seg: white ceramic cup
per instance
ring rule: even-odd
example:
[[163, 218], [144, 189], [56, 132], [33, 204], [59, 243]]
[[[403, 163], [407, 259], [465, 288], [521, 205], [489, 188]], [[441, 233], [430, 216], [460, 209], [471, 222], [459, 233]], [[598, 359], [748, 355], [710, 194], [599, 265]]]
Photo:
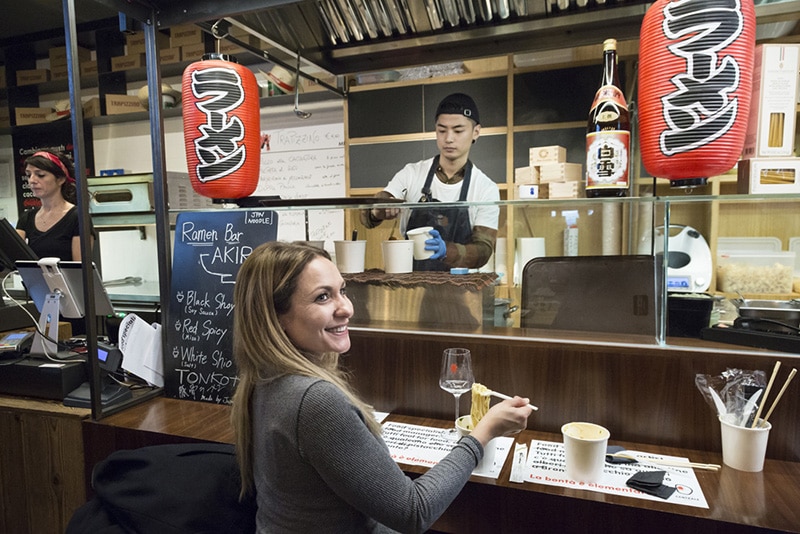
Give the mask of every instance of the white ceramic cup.
[[351, 241], [345, 240], [336, 240], [334, 243], [337, 269], [342, 273], [359, 273], [364, 271], [365, 265], [366, 241], [362, 240]]
[[[480, 462], [477, 465], [474, 471], [488, 473], [494, 465], [494, 462], [497, 455], [497, 443], [496, 439], [491, 439], [484, 448], [484, 455]], [[466, 415], [458, 418], [456, 422], [456, 427], [461, 437], [470, 435], [472, 429], [471, 422], [471, 415]]]
[[719, 416], [721, 427], [723, 464], [741, 471], [754, 472], [760, 472], [763, 468], [771, 423], [767, 422], [763, 427], [758, 426], [753, 428], [738, 426], [732, 423], [736, 418], [736, 414], [724, 414]]
[[610, 432], [602, 426], [585, 422], [570, 422], [561, 427], [564, 442], [566, 475], [569, 479], [581, 482], [595, 482], [599, 480], [603, 473], [607, 448]]
[[432, 238], [430, 231], [434, 228], [430, 226], [415, 228], [407, 231], [407, 235], [408, 239], [412, 240], [414, 244], [413, 250], [414, 260], [422, 260], [429, 259], [434, 254], [434, 250], [425, 250], [425, 241]]
[[413, 242], [410, 240], [388, 240], [382, 242], [382, 248], [385, 272], [391, 274], [408, 273], [413, 271]]

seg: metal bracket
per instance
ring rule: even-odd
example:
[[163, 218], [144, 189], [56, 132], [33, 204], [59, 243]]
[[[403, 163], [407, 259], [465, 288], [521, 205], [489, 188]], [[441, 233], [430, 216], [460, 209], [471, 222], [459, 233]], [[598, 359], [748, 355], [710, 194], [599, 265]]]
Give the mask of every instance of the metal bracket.
[[[197, 23], [198, 27], [215, 37], [217, 39], [224, 39], [240, 47], [246, 51], [260, 58], [280, 66], [290, 71], [297, 70], [297, 75], [313, 82], [343, 97], [347, 94], [342, 90], [327, 83], [314, 76], [303, 73], [302, 71], [278, 59], [273, 57], [266, 51], [257, 48], [230, 35], [227, 29], [231, 24], [225, 20], [221, 19], [212, 24], [208, 23]], [[299, 62], [300, 57], [299, 53], [295, 55]], [[228, 24], [223, 30], [223, 23]]]

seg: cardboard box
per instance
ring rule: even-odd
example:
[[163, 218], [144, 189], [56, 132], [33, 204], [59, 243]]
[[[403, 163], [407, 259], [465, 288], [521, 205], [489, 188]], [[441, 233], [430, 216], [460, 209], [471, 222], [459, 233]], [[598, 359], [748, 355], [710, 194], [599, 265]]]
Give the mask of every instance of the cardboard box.
[[68, 65], [59, 65], [61, 66], [52, 67], [50, 70], [50, 79], [54, 81], [63, 80], [68, 79]]
[[[219, 42], [220, 47], [219, 52], [225, 54], [236, 54], [245, 53], [245, 49], [227, 40], [223, 39]], [[246, 35], [236, 36], [236, 39], [252, 47], [260, 49], [266, 46], [260, 39], [254, 36], [248, 34]]]
[[243, 28], [233, 24], [231, 24], [228, 29], [228, 34], [232, 36], [237, 38], [246, 37], [251, 35], [247, 30]]
[[11, 126], [10, 121], [10, 110], [4, 106], [0, 106], [0, 128], [7, 128]]
[[98, 66], [96, 60], [80, 62], [80, 68], [81, 76], [96, 76], [98, 73]]
[[229, 55], [240, 55], [246, 53], [244, 48], [225, 40], [221, 40], [219, 47], [219, 53]]
[[572, 182], [577, 181], [581, 181], [583, 177], [583, 168], [582, 164], [576, 163], [549, 163], [538, 166], [539, 174], [539, 183]]
[[508, 59], [505, 55], [499, 57], [487, 58], [472, 60], [465, 60], [463, 63], [464, 72], [473, 73], [487, 72], [500, 71], [504, 71], [508, 69]]
[[18, 126], [44, 123], [49, 122], [47, 118], [54, 111], [50, 108], [26, 107], [17, 107], [15, 110], [16, 125]]
[[0, 67], [0, 88], [5, 88], [7, 85], [5, 67], [1, 66]]
[[562, 163], [566, 162], [566, 148], [559, 146], [545, 146], [543, 147], [533, 147], [529, 148], [529, 160], [531, 167], [542, 163]]
[[739, 194], [795, 194], [800, 193], [800, 158], [755, 158], [753, 159], [739, 161], [737, 170], [738, 176], [737, 188]]
[[145, 54], [131, 54], [131, 55], [112, 57], [111, 60], [111, 68], [113, 72], [129, 70], [132, 69], [145, 67], [146, 61]]
[[[130, 55], [142, 53], [142, 54], [146, 53], [145, 42], [145, 36], [144, 32], [136, 32], [126, 35], [126, 54]], [[169, 47], [170, 40], [168, 35], [156, 30], [155, 35], [157, 48], [160, 50]]]
[[101, 116], [101, 110], [100, 101], [99, 97], [93, 97], [82, 103], [82, 107], [83, 113], [84, 118], [92, 118]]
[[124, 95], [106, 94], [106, 111], [107, 115], [123, 114], [142, 111], [146, 111], [137, 95]]
[[181, 46], [181, 60], [185, 62], [190, 61], [199, 61], [206, 52], [206, 48], [204, 43], [197, 43], [195, 44]]
[[165, 48], [160, 50], [159, 52], [160, 64], [166, 64], [177, 63], [181, 61], [181, 50], [179, 46], [174, 48]]
[[169, 47], [179, 47], [187, 45], [199, 44], [203, 42], [203, 31], [197, 26], [193, 24], [173, 26], [170, 30]]
[[[50, 68], [57, 66], [67, 65], [67, 51], [66, 46], [62, 46], [58, 47], [53, 47], [49, 49]], [[78, 46], [77, 50], [78, 61], [87, 61], [91, 60], [91, 50]]]
[[16, 85], [20, 86], [36, 84], [47, 82], [50, 78], [50, 73], [48, 69], [31, 69], [27, 70], [20, 70], [16, 71]]
[[514, 180], [515, 184], [535, 184], [539, 183], [539, 167], [535, 166], [528, 166], [528, 167], [515, 168]]
[[770, 157], [786, 157], [792, 155], [794, 144], [798, 82], [798, 71], [800, 67], [800, 44], [763, 44], [756, 47], [751, 107], [743, 153], [743, 158]]

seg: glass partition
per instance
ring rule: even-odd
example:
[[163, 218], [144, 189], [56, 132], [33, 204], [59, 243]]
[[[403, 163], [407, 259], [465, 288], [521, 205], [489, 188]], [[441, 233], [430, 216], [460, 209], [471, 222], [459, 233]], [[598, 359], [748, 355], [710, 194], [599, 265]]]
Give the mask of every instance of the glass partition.
[[[595, 338], [663, 345], [688, 344], [701, 337], [701, 329], [718, 322], [732, 325], [738, 313], [733, 301], [738, 298], [786, 301], [798, 296], [795, 280], [800, 233], [796, 195], [751, 195], [725, 194], [735, 178], [709, 186], [721, 190], [717, 195], [669, 190], [668, 184], [656, 184], [655, 196], [613, 199], [515, 200], [498, 202], [499, 228], [494, 254], [487, 264], [460, 274], [427, 271], [387, 272], [384, 242], [405, 240], [398, 221], [387, 220], [371, 230], [362, 225], [361, 212], [373, 208], [398, 208], [398, 204], [373, 203], [373, 199], [283, 200], [278, 205], [249, 208], [276, 213], [279, 240], [310, 240], [324, 247], [345, 271], [360, 270], [360, 257], [355, 268], [345, 265], [340, 241], [364, 241], [356, 254], [363, 255], [363, 271], [344, 273], [356, 312], [351, 325], [366, 328], [472, 333], [483, 335], [540, 337], [548, 339]], [[427, 205], [405, 203], [401, 210], [423, 209]], [[442, 208], [459, 206], [442, 202]]]

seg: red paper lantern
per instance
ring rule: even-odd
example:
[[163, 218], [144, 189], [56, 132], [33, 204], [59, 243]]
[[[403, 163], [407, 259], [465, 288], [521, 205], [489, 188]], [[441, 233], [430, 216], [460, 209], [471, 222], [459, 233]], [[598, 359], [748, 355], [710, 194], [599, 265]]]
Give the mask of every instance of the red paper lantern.
[[671, 180], [672, 186], [683, 187], [705, 184], [707, 177], [725, 173], [735, 165], [743, 149], [750, 107], [756, 26], [755, 12], [752, 0], [657, 0], [647, 11], [641, 28], [639, 63], [639, 104], [640, 144], [644, 166], [651, 175]]
[[204, 56], [202, 60], [191, 64], [185, 69], [182, 81], [182, 103], [186, 154], [190, 179], [194, 190], [201, 195], [215, 199], [236, 199], [250, 196], [257, 187], [260, 164], [260, 112], [258, 84], [252, 72], [247, 68], [220, 55], [210, 54]]

